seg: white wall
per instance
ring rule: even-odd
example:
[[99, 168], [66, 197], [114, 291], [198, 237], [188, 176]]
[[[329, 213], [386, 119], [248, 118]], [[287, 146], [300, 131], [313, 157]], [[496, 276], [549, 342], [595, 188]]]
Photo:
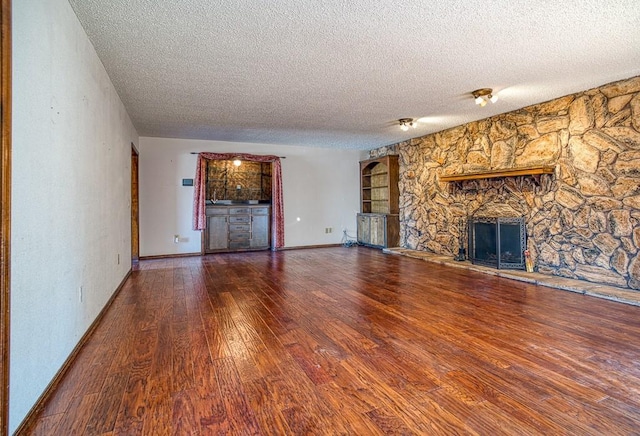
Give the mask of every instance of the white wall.
[[[190, 152], [233, 152], [285, 156], [282, 162], [285, 227], [285, 247], [291, 247], [340, 243], [342, 239], [342, 229], [346, 229], [350, 235], [355, 236], [356, 214], [359, 209], [359, 161], [363, 152], [352, 150], [337, 150], [320, 148], [160, 138], [140, 137], [140, 255], [145, 256], [201, 252], [201, 232], [192, 230], [193, 187], [182, 187], [182, 178], [194, 178], [198, 158]], [[179, 244], [173, 242], [176, 234], [180, 236]], [[329, 234], [324, 233], [328, 226], [334, 231]]]
[[[21, 0], [13, 2], [13, 128], [11, 333], [10, 380], [10, 432], [16, 429], [130, 269], [130, 144], [138, 142], [137, 134], [98, 57], [66, 0]], [[80, 302], [80, 286], [84, 292]]]

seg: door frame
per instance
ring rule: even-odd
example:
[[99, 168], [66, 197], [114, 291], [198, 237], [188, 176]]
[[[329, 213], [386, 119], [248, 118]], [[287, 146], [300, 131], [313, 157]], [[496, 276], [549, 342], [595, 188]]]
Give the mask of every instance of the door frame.
[[11, 237], [11, 97], [12, 90], [11, 71], [11, 0], [1, 0], [0, 9], [1, 35], [0, 52], [1, 111], [0, 142], [0, 177], [2, 185], [0, 193], [0, 315], [0, 435], [4, 436], [8, 435], [9, 405], [9, 374], [10, 314], [10, 277], [11, 253], [10, 249]]
[[132, 266], [138, 263], [140, 251], [139, 246], [139, 164], [139, 154], [133, 142], [131, 145], [131, 258]]

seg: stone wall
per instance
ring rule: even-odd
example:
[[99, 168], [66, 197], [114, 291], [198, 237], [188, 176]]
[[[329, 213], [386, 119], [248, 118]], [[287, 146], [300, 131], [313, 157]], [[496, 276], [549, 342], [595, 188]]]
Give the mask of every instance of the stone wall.
[[[460, 220], [478, 214], [489, 215], [511, 210], [515, 216], [525, 216], [528, 244], [538, 272], [636, 289], [640, 289], [640, 100], [640, 76], [522, 109], [371, 151], [371, 157], [387, 154], [400, 154], [400, 191], [401, 247], [452, 255], [457, 252]], [[526, 176], [462, 182], [458, 185], [439, 182], [439, 176], [496, 169], [529, 167], [537, 165], [555, 166], [555, 174], [541, 176], [538, 181]], [[466, 247], [466, 233], [463, 238]]]
[[[206, 198], [211, 199], [215, 198], [239, 201], [254, 200], [272, 200], [272, 167], [271, 163], [263, 163], [259, 162], [243, 161], [240, 166], [235, 166], [232, 160], [208, 160], [207, 165]], [[240, 189], [236, 188], [240, 185]]]

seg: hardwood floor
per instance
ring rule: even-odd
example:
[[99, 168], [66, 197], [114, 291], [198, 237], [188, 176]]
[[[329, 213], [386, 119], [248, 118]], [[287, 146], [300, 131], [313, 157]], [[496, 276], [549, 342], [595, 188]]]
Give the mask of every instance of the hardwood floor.
[[27, 434], [45, 435], [218, 434], [328, 435], [425, 434], [640, 434], [640, 308], [420, 261], [361, 247], [210, 255], [202, 257], [141, 261], [75, 364]]

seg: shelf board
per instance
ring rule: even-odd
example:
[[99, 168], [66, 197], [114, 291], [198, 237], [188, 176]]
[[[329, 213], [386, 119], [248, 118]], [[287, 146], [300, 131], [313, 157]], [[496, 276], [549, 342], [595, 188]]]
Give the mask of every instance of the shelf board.
[[466, 173], [448, 176], [440, 176], [439, 179], [442, 182], [456, 182], [468, 180], [473, 180], [505, 177], [528, 176], [538, 176], [542, 174], [553, 174], [556, 168], [552, 166], [540, 166], [538, 167], [519, 168], [496, 170], [470, 173]]

